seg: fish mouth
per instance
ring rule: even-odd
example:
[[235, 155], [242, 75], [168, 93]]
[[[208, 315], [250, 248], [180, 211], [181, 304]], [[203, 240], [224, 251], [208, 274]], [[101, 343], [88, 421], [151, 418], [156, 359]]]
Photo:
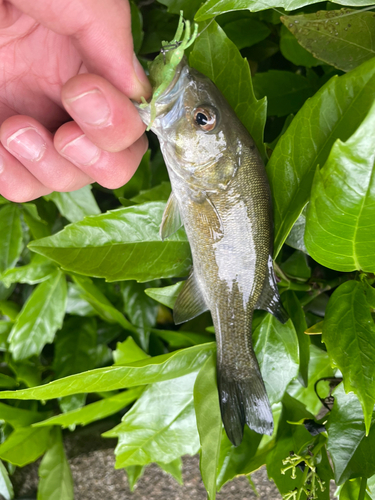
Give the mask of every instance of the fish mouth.
[[[152, 104], [152, 99], [148, 102], [148, 106], [135, 102], [134, 104], [138, 111], [143, 122], [149, 126], [152, 114], [152, 106], [154, 105], [156, 110], [155, 123], [151, 123], [151, 128], [155, 133], [160, 127], [160, 120], [163, 119], [163, 128], [168, 127], [168, 124], [173, 122], [177, 118], [177, 114], [181, 114], [182, 104], [177, 106], [176, 105], [177, 101], [181, 100], [183, 92], [189, 79], [189, 68], [185, 56], [177, 67], [172, 81], [160, 96]], [[170, 118], [166, 119], [168, 114]]]

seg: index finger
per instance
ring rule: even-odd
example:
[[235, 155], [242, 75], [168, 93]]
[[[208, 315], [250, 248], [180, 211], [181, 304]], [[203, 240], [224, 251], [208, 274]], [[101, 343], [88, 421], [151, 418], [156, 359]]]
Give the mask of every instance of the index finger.
[[9, 0], [12, 4], [44, 26], [61, 35], [71, 36], [77, 50], [81, 56], [85, 66], [89, 72], [97, 74], [105, 78], [126, 95], [132, 99], [139, 100], [141, 96], [148, 97], [151, 93], [151, 87], [143, 70], [133, 51], [133, 43], [131, 31], [131, 23], [130, 6], [128, 2], [123, 0], [32, 0]]

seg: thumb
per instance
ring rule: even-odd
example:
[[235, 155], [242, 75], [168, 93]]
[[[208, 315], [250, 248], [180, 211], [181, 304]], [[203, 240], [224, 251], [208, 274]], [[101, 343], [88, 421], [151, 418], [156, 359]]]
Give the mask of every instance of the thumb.
[[131, 30], [131, 21], [130, 6], [127, 0], [47, 0], [10, 0], [11, 3], [21, 11], [30, 16], [42, 25], [59, 34], [71, 37], [75, 46], [81, 57], [84, 64], [88, 71], [104, 77], [130, 98], [140, 100], [141, 96], [148, 97], [151, 93], [151, 87], [142, 67], [134, 54]]

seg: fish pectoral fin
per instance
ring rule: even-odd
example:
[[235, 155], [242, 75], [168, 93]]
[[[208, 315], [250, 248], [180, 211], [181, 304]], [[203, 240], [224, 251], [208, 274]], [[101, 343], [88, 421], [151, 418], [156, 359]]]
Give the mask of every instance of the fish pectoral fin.
[[166, 239], [175, 233], [183, 224], [181, 218], [179, 209], [176, 198], [172, 192], [168, 200], [163, 214], [162, 221], [160, 227], [160, 236], [162, 240]]
[[283, 324], [284, 324], [288, 321], [289, 317], [282, 304], [281, 301], [273, 269], [272, 258], [270, 257], [269, 261], [268, 270], [268, 274], [266, 278], [265, 283], [260, 296], [256, 304], [255, 309], [259, 309], [264, 310], [272, 314]]
[[180, 324], [192, 319], [208, 310], [206, 303], [197, 280], [194, 274], [194, 270], [192, 270], [181, 291], [176, 300], [173, 311], [173, 316], [175, 324]]

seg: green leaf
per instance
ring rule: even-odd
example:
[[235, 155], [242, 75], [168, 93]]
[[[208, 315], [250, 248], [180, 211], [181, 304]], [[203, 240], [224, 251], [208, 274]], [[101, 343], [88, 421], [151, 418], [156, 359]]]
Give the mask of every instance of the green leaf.
[[308, 265], [306, 256], [304, 252], [297, 250], [285, 261], [280, 266], [284, 272], [290, 277], [301, 280], [308, 280], [311, 276], [311, 269]]
[[180, 14], [180, 11], [183, 10], [184, 18], [188, 19], [192, 19], [194, 15], [198, 9], [201, 4], [201, 0], [158, 0], [158, 2], [168, 7], [168, 12], [176, 14]]
[[200, 453], [200, 468], [202, 479], [208, 494], [210, 500], [215, 500], [216, 494], [216, 483], [222, 433], [222, 423], [219, 403], [216, 373], [216, 354], [212, 354], [207, 360], [199, 372], [194, 387], [194, 402], [198, 429], [201, 448]]
[[121, 290], [124, 302], [124, 311], [132, 324], [136, 326], [139, 333], [138, 337], [142, 348], [147, 351], [148, 349], [148, 340], [150, 328], [154, 326], [156, 322], [157, 313], [159, 308], [153, 299], [149, 297], [145, 294], [145, 289], [147, 285], [135, 282], [136, 281], [129, 281], [121, 284]]
[[152, 462], [163, 462], [168, 463], [185, 454], [194, 455], [199, 449], [199, 438], [196, 423], [193, 400], [193, 389], [197, 373], [193, 372], [184, 376], [154, 384], [147, 388], [131, 409], [124, 417], [121, 424], [103, 434], [104, 437], [118, 437], [119, 441], [115, 451], [116, 457], [116, 469], [132, 465], [146, 465]]
[[373, 35], [375, 28], [375, 20], [372, 12], [360, 12], [348, 9], [320, 11], [312, 14], [302, 14], [294, 16], [284, 16], [280, 19], [296, 38], [300, 44], [317, 58], [331, 65], [344, 71], [349, 71], [375, 56], [375, 42]]
[[148, 150], [144, 155], [135, 173], [130, 180], [123, 186], [119, 188], [114, 190], [114, 194], [119, 198], [121, 197], [129, 199], [137, 195], [140, 191], [148, 189], [151, 187], [150, 184], [151, 171], [150, 162], [151, 150]]
[[61, 327], [65, 313], [66, 293], [66, 283], [65, 276], [60, 271], [56, 271], [48, 280], [37, 286], [25, 304], [18, 317], [9, 337], [10, 349], [15, 360], [23, 360], [35, 354], [39, 354], [45, 345], [53, 341], [56, 331]]
[[[262, 439], [261, 435], [256, 433], [245, 426], [244, 431], [243, 439], [240, 445], [236, 447], [231, 443], [223, 431], [220, 449], [220, 453], [217, 474], [217, 489], [220, 490], [223, 485], [229, 481], [240, 475], [246, 475], [253, 470], [249, 470], [249, 464], [256, 454], [258, 447]], [[260, 465], [263, 465], [263, 461]]]
[[130, 1], [131, 15], [131, 23], [132, 35], [134, 46], [134, 51], [137, 55], [141, 47], [144, 35], [143, 28], [143, 20], [142, 15], [136, 4], [132, 1]]
[[48, 449], [41, 462], [38, 472], [40, 480], [38, 486], [37, 500], [48, 500], [55, 499], [74, 500], [74, 495], [73, 480], [70, 468], [65, 453], [60, 429], [56, 428], [51, 431], [52, 446]]
[[346, 75], [339, 77], [334, 77], [325, 85], [310, 99], [304, 105], [295, 117], [285, 133], [280, 139], [267, 166], [267, 172], [273, 194], [274, 203], [275, 241], [275, 255], [277, 255], [291, 228], [308, 200], [313, 179], [317, 166], [325, 163], [331, 148], [337, 138], [345, 141], [358, 127], [370, 109], [375, 97], [375, 59], [363, 64]]
[[181, 229], [167, 240], [161, 241], [159, 234], [159, 229], [165, 204], [160, 202], [154, 202], [125, 208], [86, 218], [82, 221], [68, 226], [54, 236], [30, 242], [29, 249], [46, 256], [59, 263], [64, 269], [80, 274], [98, 277], [103, 277], [110, 281], [133, 279], [140, 281], [146, 281], [163, 277], [187, 276], [191, 263], [190, 250], [185, 232]]
[[17, 382], [22, 382], [28, 387], [32, 387], [36, 386], [41, 383], [41, 379], [40, 366], [36, 357], [34, 358], [18, 362], [15, 362], [13, 359], [9, 360], [9, 366], [16, 375]]
[[[280, 50], [283, 56], [297, 66], [304, 66], [310, 68], [322, 64], [322, 61], [316, 58], [308, 51], [299, 44], [295, 36], [283, 25], [281, 29], [280, 44]], [[287, 17], [283, 17], [280, 19], [285, 20]]]
[[183, 330], [176, 331], [166, 330], [151, 329], [151, 332], [156, 335], [163, 340], [168, 343], [171, 348], [175, 348], [188, 347], [199, 344], [203, 344], [211, 341], [212, 337], [203, 334], [187, 332]]
[[10, 321], [15, 321], [20, 311], [20, 307], [19, 304], [9, 300], [8, 301], [2, 300], [0, 300], [0, 312], [3, 316], [8, 317]]
[[38, 212], [37, 206], [33, 203], [22, 203], [22, 209], [23, 219], [29, 228], [31, 233], [34, 238], [42, 238], [50, 235], [51, 231], [49, 227], [47, 222], [41, 218]]
[[362, 270], [366, 272], [375, 272], [375, 262], [373, 249], [375, 241], [374, 232], [375, 202], [375, 103], [367, 116], [354, 134], [344, 143], [339, 140], [334, 144], [327, 161], [322, 170], [316, 172], [311, 193], [311, 199], [307, 212], [305, 239], [307, 250], [316, 261], [325, 266], [337, 270], [346, 272], [354, 270]]
[[165, 181], [160, 184], [148, 190], [139, 191], [141, 192], [132, 198], [131, 201], [138, 204], [143, 203], [157, 201], [167, 201], [171, 193], [171, 186], [170, 182]]
[[82, 298], [82, 289], [76, 285], [72, 283], [68, 283], [67, 301], [66, 308], [66, 313], [73, 315], [82, 316], [93, 316], [97, 314], [95, 310], [87, 301]]
[[299, 74], [288, 71], [275, 70], [271, 70], [263, 73], [256, 73], [253, 78], [253, 84], [256, 97], [260, 99], [266, 96], [268, 104], [267, 112], [268, 116], [276, 116], [281, 117], [298, 111], [307, 99], [313, 95], [315, 90], [310, 81], [305, 77]]
[[128, 477], [129, 488], [132, 493], [137, 482], [142, 476], [144, 472], [145, 467], [136, 465], [137, 466], [131, 466], [125, 467], [126, 472]]
[[69, 192], [54, 192], [48, 195], [44, 196], [44, 198], [55, 203], [62, 215], [71, 222], [77, 222], [81, 220], [86, 216], [100, 214], [100, 210], [91, 191], [91, 186], [89, 185], [75, 191]]
[[85, 406], [47, 419], [39, 422], [33, 425], [35, 427], [40, 427], [58, 425], [63, 428], [67, 428], [71, 426], [81, 425], [84, 426], [96, 421], [103, 419], [118, 412], [130, 404], [142, 394], [144, 387], [136, 387], [94, 403]]
[[95, 368], [97, 355], [97, 332], [96, 321], [92, 318], [79, 318], [75, 317], [66, 321], [61, 331], [57, 334], [55, 342], [55, 352], [53, 366], [55, 372], [56, 378], [61, 378]]
[[1, 391], [0, 395], [1, 399], [34, 399], [47, 400], [72, 394], [108, 391], [163, 381], [182, 376], [200, 368], [209, 354], [213, 352], [216, 344], [212, 342], [139, 361], [127, 366], [116, 366], [101, 368], [59, 379], [42, 386], [16, 391]]
[[7, 288], [14, 283], [26, 283], [32, 285], [42, 282], [50, 278], [54, 271], [56, 271], [56, 265], [50, 261], [44, 258], [40, 259], [41, 256], [35, 256], [39, 258], [33, 260], [31, 263], [24, 266], [9, 269], [1, 276], [1, 280]]
[[8, 438], [0, 446], [0, 458], [17, 466], [22, 467], [38, 459], [45, 451], [48, 448], [50, 428], [43, 428], [23, 427], [14, 430]]
[[113, 357], [116, 365], [125, 365], [150, 357], [137, 345], [132, 337], [128, 337], [125, 341], [121, 343], [117, 343], [116, 349], [113, 353]]
[[[359, 496], [361, 484], [361, 478], [357, 478], [352, 480], [347, 480], [343, 486], [340, 490], [339, 499], [342, 500], [357, 500], [360, 498]], [[366, 492], [365, 495], [364, 500], [371, 500], [372, 497]]]
[[[317, 0], [207, 0], [195, 15], [195, 21], [203, 21], [224, 13], [227, 12], [241, 10], [250, 10], [254, 12], [276, 7], [283, 8], [287, 11], [295, 10], [307, 5], [309, 5], [320, 2]], [[369, 5], [373, 4], [371, 0], [340, 0], [340, 5], [353, 6], [357, 7]]]
[[265, 148], [263, 142], [263, 135], [266, 118], [266, 99], [257, 100], [254, 94], [249, 65], [242, 57], [236, 46], [225, 34], [223, 29], [214, 21], [207, 25], [195, 43], [189, 59], [190, 65], [209, 77], [222, 92], [237, 115], [252, 136], [262, 157], [265, 158]]
[[369, 432], [375, 400], [375, 325], [370, 312], [370, 308], [366, 299], [364, 286], [361, 282], [347, 281], [337, 288], [329, 300], [323, 325], [323, 339], [332, 362], [339, 368], [343, 375], [346, 392], [352, 391], [356, 393], [362, 405], [365, 418], [367, 432]]
[[133, 327], [120, 311], [116, 309], [90, 278], [74, 274], [73, 279], [78, 288], [81, 298], [89, 303], [102, 319], [110, 323], [118, 323], [124, 328], [133, 331]]
[[1, 208], [0, 213], [0, 232], [1, 236], [0, 241], [0, 273], [4, 272], [5, 270], [14, 266], [19, 258], [23, 248], [23, 241], [19, 207], [15, 204], [9, 204]]
[[253, 18], [243, 18], [245, 19], [240, 19], [224, 24], [222, 27], [226, 34], [237, 47], [240, 50], [246, 47], [249, 47], [265, 39], [271, 32], [265, 24]]
[[306, 221], [306, 205], [295, 222], [286, 240], [286, 244], [295, 249], [300, 250], [306, 254], [308, 254], [305, 244], [304, 240]]
[[335, 402], [329, 417], [327, 426], [328, 434], [328, 441], [327, 446], [334, 465], [334, 471], [335, 481], [337, 485], [343, 484], [348, 479], [358, 477], [371, 477], [375, 472], [375, 426], [372, 425], [369, 435], [366, 437], [365, 425], [363, 421], [363, 415], [361, 406], [356, 396], [352, 393], [346, 394], [342, 385], [339, 385], [334, 392]]
[[179, 484], [181, 485], [183, 484], [182, 473], [182, 461], [181, 457], [179, 457], [174, 460], [168, 463], [157, 462], [159, 463], [156, 464], [163, 470], [174, 477]]
[[297, 297], [293, 291], [288, 291], [283, 294], [283, 304], [291, 319], [295, 328], [298, 339], [299, 351], [299, 379], [304, 386], [307, 386], [308, 380], [308, 373], [310, 353], [309, 349], [310, 345], [310, 338], [304, 333], [307, 328], [304, 311]]
[[298, 342], [297, 336], [293, 325], [290, 319], [284, 326], [272, 314], [267, 314], [253, 333], [253, 344], [265, 384], [267, 392], [271, 405], [280, 401], [283, 397], [285, 391], [291, 380], [297, 376], [299, 367]]
[[18, 384], [16, 380], [15, 380], [11, 377], [0, 373], [0, 388], [5, 389], [12, 389], [18, 386]]
[[[299, 381], [295, 380], [288, 386], [288, 393], [294, 398], [302, 403], [311, 414], [317, 415], [322, 408], [322, 404], [315, 391], [315, 383], [319, 380], [325, 377], [334, 377], [334, 373], [330, 365], [330, 360], [326, 351], [323, 350], [312, 344], [309, 349], [310, 353], [308, 376], [308, 383], [307, 387], [303, 387]], [[320, 397], [325, 397], [329, 395], [328, 391], [324, 394], [324, 382], [321, 382], [316, 388]]]
[[164, 287], [154, 288], [148, 288], [144, 290], [147, 295], [158, 302], [172, 309], [177, 298], [184, 284], [184, 280], [173, 285], [168, 286]]
[[41, 413], [11, 406], [0, 402], [0, 419], [10, 424], [13, 428], [30, 426], [32, 424], [39, 421], [48, 416], [46, 413]]
[[12, 500], [14, 497], [14, 493], [12, 484], [9, 478], [8, 472], [1, 461], [0, 462], [0, 494], [4, 499], [5, 500]]

